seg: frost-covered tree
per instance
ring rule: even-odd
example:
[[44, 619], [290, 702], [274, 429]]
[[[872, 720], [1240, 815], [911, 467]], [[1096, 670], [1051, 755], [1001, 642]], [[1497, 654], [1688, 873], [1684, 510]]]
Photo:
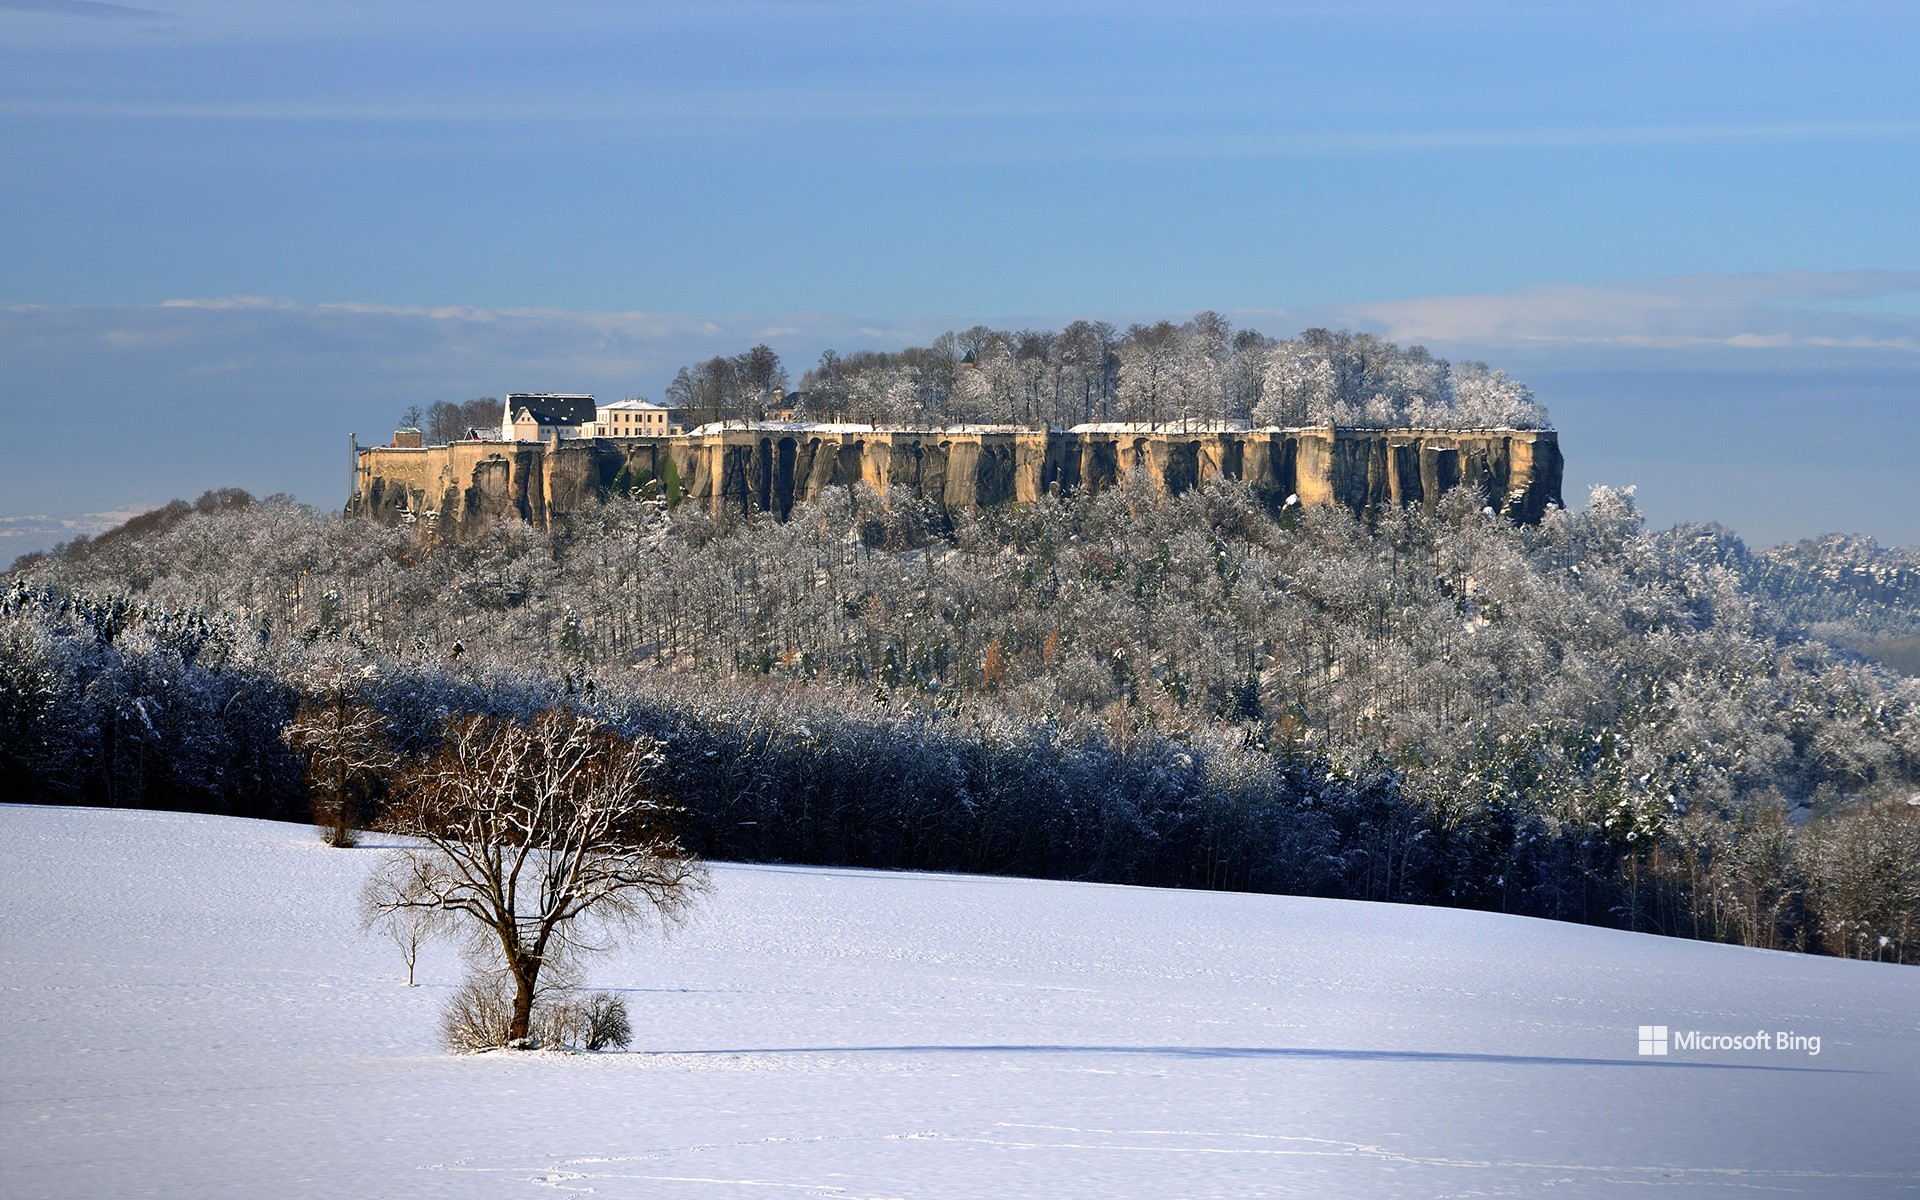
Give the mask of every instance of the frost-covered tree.
[[1253, 410], [1253, 418], [1258, 424], [1292, 427], [1320, 424], [1333, 420], [1338, 390], [1338, 379], [1329, 356], [1323, 350], [1303, 342], [1286, 341], [1271, 349], [1268, 353], [1260, 400]]
[[[829, 352], [801, 383], [831, 408], [843, 404], [859, 419], [896, 423], [989, 422], [1060, 428], [1094, 419], [1210, 426], [1224, 419], [1287, 426], [1333, 423], [1350, 426], [1499, 427], [1544, 428], [1547, 415], [1525, 386], [1476, 362], [1453, 366], [1419, 346], [1403, 348], [1369, 333], [1312, 329], [1284, 342], [1233, 325], [1219, 313], [1203, 311], [1184, 324], [1165, 321], [1132, 325], [1122, 337], [1104, 322], [1075, 321], [1058, 333], [1045, 330], [1000, 331], [981, 326], [944, 334], [930, 346], [897, 351]], [[745, 355], [711, 360], [683, 372], [672, 394], [690, 404], [709, 391], [725, 392], [748, 371]]]
[[1054, 407], [1053, 400], [1059, 389], [1060, 362], [1056, 350], [1059, 335], [1051, 331], [1028, 330], [1020, 330], [1011, 340], [1011, 357], [1019, 378], [1019, 395], [1011, 415], [1014, 422], [1027, 427], [1050, 425]]
[[970, 340], [968, 351], [971, 357], [960, 370], [948, 404], [948, 414], [951, 420], [966, 423], [1008, 424], [1012, 422], [1026, 388], [1024, 373], [1014, 357], [1009, 340], [1000, 334], [987, 334]]
[[1120, 418], [1156, 427], [1179, 414], [1191, 384], [1188, 378], [1190, 347], [1179, 326], [1163, 321], [1150, 325], [1137, 324], [1130, 327], [1116, 349], [1119, 365], [1116, 401]]
[[[684, 803], [686, 846], [710, 857], [1027, 873], [1165, 885], [1237, 887], [1466, 905], [1740, 942], [1914, 960], [1899, 829], [1865, 813], [1902, 813], [1920, 786], [1920, 688], [1855, 654], [1854, 641], [1915, 629], [1915, 553], [1841, 538], [1752, 552], [1724, 529], [1650, 530], [1627, 490], [1603, 490], [1524, 529], [1484, 512], [1486, 497], [1458, 488], [1429, 511], [1301, 509], [1217, 478], [1173, 496], [1133, 479], [1103, 493], [954, 513], [857, 488], [829, 489], [782, 520], [737, 520], [629, 496], [576, 516], [558, 537], [509, 523], [468, 544], [423, 547], [408, 533], [287, 502], [169, 506], [150, 521], [23, 565], [0, 599], [0, 764], [27, 798], [291, 815], [303, 804], [299, 763], [276, 737], [323, 661], [378, 668], [356, 698], [386, 718], [396, 752], [413, 763], [438, 753], [447, 717], [520, 718], [560, 703], [668, 747], [658, 782]], [[1379, 345], [1343, 349], [1340, 370], [1383, 394], [1420, 395], [1436, 364]], [[953, 343], [884, 359], [890, 384], [931, 406], [963, 352]]]
[[1904, 800], [1847, 806], [1827, 817], [1806, 841], [1804, 855], [1820, 920], [1818, 935], [1827, 950], [1843, 956], [1902, 962], [1920, 959], [1920, 792]]
[[1481, 362], [1463, 362], [1452, 367], [1452, 379], [1459, 422], [1465, 426], [1487, 428], [1534, 428], [1545, 424], [1545, 413], [1527, 387]]
[[1231, 352], [1224, 371], [1222, 381], [1225, 418], [1235, 421], [1250, 421], [1263, 400], [1267, 368], [1275, 342], [1256, 330], [1242, 329], [1234, 333]]
[[1220, 313], [1207, 310], [1199, 313], [1181, 330], [1186, 344], [1177, 365], [1177, 389], [1180, 394], [1181, 418], [1190, 425], [1197, 423], [1204, 428], [1215, 427], [1224, 417], [1225, 380], [1232, 351], [1232, 326]]

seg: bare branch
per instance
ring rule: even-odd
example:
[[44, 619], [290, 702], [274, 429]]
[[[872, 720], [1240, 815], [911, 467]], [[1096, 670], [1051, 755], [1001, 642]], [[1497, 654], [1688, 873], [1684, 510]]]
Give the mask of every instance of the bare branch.
[[649, 782], [664, 760], [659, 744], [648, 738], [624, 740], [591, 719], [561, 707], [540, 712], [529, 723], [475, 716], [449, 722], [441, 752], [399, 778], [384, 827], [420, 839], [420, 847], [395, 851], [368, 883], [363, 902], [373, 924], [420, 910], [464, 924], [511, 979], [516, 993], [510, 1040], [526, 1040], [542, 971], [609, 944], [613, 937], [650, 918], [672, 923], [684, 917], [705, 885], [705, 874], [669, 827], [674, 811]]

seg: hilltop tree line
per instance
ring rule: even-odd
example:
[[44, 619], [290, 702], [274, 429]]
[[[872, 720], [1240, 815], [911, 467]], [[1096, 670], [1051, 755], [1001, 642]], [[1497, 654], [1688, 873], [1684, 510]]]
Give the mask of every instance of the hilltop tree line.
[[390, 803], [391, 777], [374, 771], [329, 800], [284, 732], [302, 711], [365, 721], [402, 764], [437, 754], [450, 720], [474, 714], [525, 720], [556, 705], [590, 715], [621, 737], [656, 739], [689, 850], [722, 859], [958, 870], [1471, 906], [1697, 937], [1911, 962], [1920, 956], [1920, 688], [1809, 629], [1911, 630], [1920, 611], [1920, 558], [1851, 539], [1755, 553], [1718, 527], [1646, 530], [1629, 493], [1597, 490], [1585, 512], [1553, 511], [1538, 528], [1515, 528], [1452, 496], [1434, 514], [1391, 512], [1370, 527], [1338, 508], [1268, 514], [1241, 485], [1220, 481], [1174, 497], [1133, 478], [1106, 494], [954, 514], [835, 489], [780, 523], [666, 507], [640, 486], [551, 536], [506, 523], [475, 544], [423, 547], [410, 533], [230, 491], [158, 511], [123, 530], [16, 564], [0, 600], [0, 768], [22, 798], [368, 822]]
[[[1365, 427], [1546, 428], [1547, 413], [1524, 385], [1479, 362], [1448, 363], [1419, 346], [1404, 349], [1371, 334], [1311, 329], [1292, 339], [1274, 339], [1251, 328], [1236, 330], [1218, 313], [1202, 312], [1186, 323], [1133, 324], [1123, 331], [1106, 322], [1078, 320], [1062, 330], [996, 330], [981, 326], [944, 334], [928, 346], [889, 351], [825, 352], [788, 401], [801, 419], [903, 426], [975, 422], [1051, 429], [1107, 421], [1202, 427], [1234, 422], [1284, 426], [1334, 424]], [[735, 356], [721, 356], [681, 369], [666, 392], [669, 403], [688, 410], [694, 423], [762, 418], [790, 379], [777, 354], [762, 344]]]
[[[1232, 423], [1294, 427], [1332, 423], [1352, 427], [1547, 428], [1547, 413], [1525, 385], [1479, 362], [1449, 363], [1417, 345], [1405, 349], [1368, 333], [1309, 329], [1293, 339], [1274, 339], [1250, 328], [1237, 330], [1218, 313], [1202, 312], [1186, 323], [1133, 324], [1123, 331], [1106, 322], [1077, 320], [1062, 330], [996, 330], [983, 326], [945, 333], [929, 346], [896, 351], [825, 352], [795, 387], [777, 352], [764, 344], [681, 368], [666, 390], [666, 402], [687, 412], [690, 424], [766, 419], [777, 408], [803, 420], [906, 426], [976, 423], [1051, 429], [1107, 421], [1203, 429]], [[399, 425], [420, 428], [429, 445], [461, 440], [470, 428], [493, 428], [500, 421], [500, 400], [486, 398], [407, 409]]]

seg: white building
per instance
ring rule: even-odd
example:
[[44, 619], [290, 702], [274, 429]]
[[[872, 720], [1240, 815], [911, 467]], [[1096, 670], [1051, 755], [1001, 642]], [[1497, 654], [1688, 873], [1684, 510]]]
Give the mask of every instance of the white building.
[[598, 406], [595, 420], [587, 437], [616, 437], [659, 436], [682, 432], [683, 411], [641, 399], [631, 399]]
[[553, 441], [591, 435], [588, 431], [595, 421], [595, 397], [590, 394], [509, 393], [504, 404], [502, 439], [509, 441]]

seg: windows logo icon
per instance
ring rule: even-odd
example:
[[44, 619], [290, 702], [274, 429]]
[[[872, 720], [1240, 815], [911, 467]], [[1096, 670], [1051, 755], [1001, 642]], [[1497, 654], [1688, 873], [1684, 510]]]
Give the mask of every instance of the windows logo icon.
[[1638, 1051], [1641, 1056], [1664, 1056], [1668, 1055], [1669, 1041], [1668, 1026], [1643, 1025], [1638, 1027], [1639, 1042]]

